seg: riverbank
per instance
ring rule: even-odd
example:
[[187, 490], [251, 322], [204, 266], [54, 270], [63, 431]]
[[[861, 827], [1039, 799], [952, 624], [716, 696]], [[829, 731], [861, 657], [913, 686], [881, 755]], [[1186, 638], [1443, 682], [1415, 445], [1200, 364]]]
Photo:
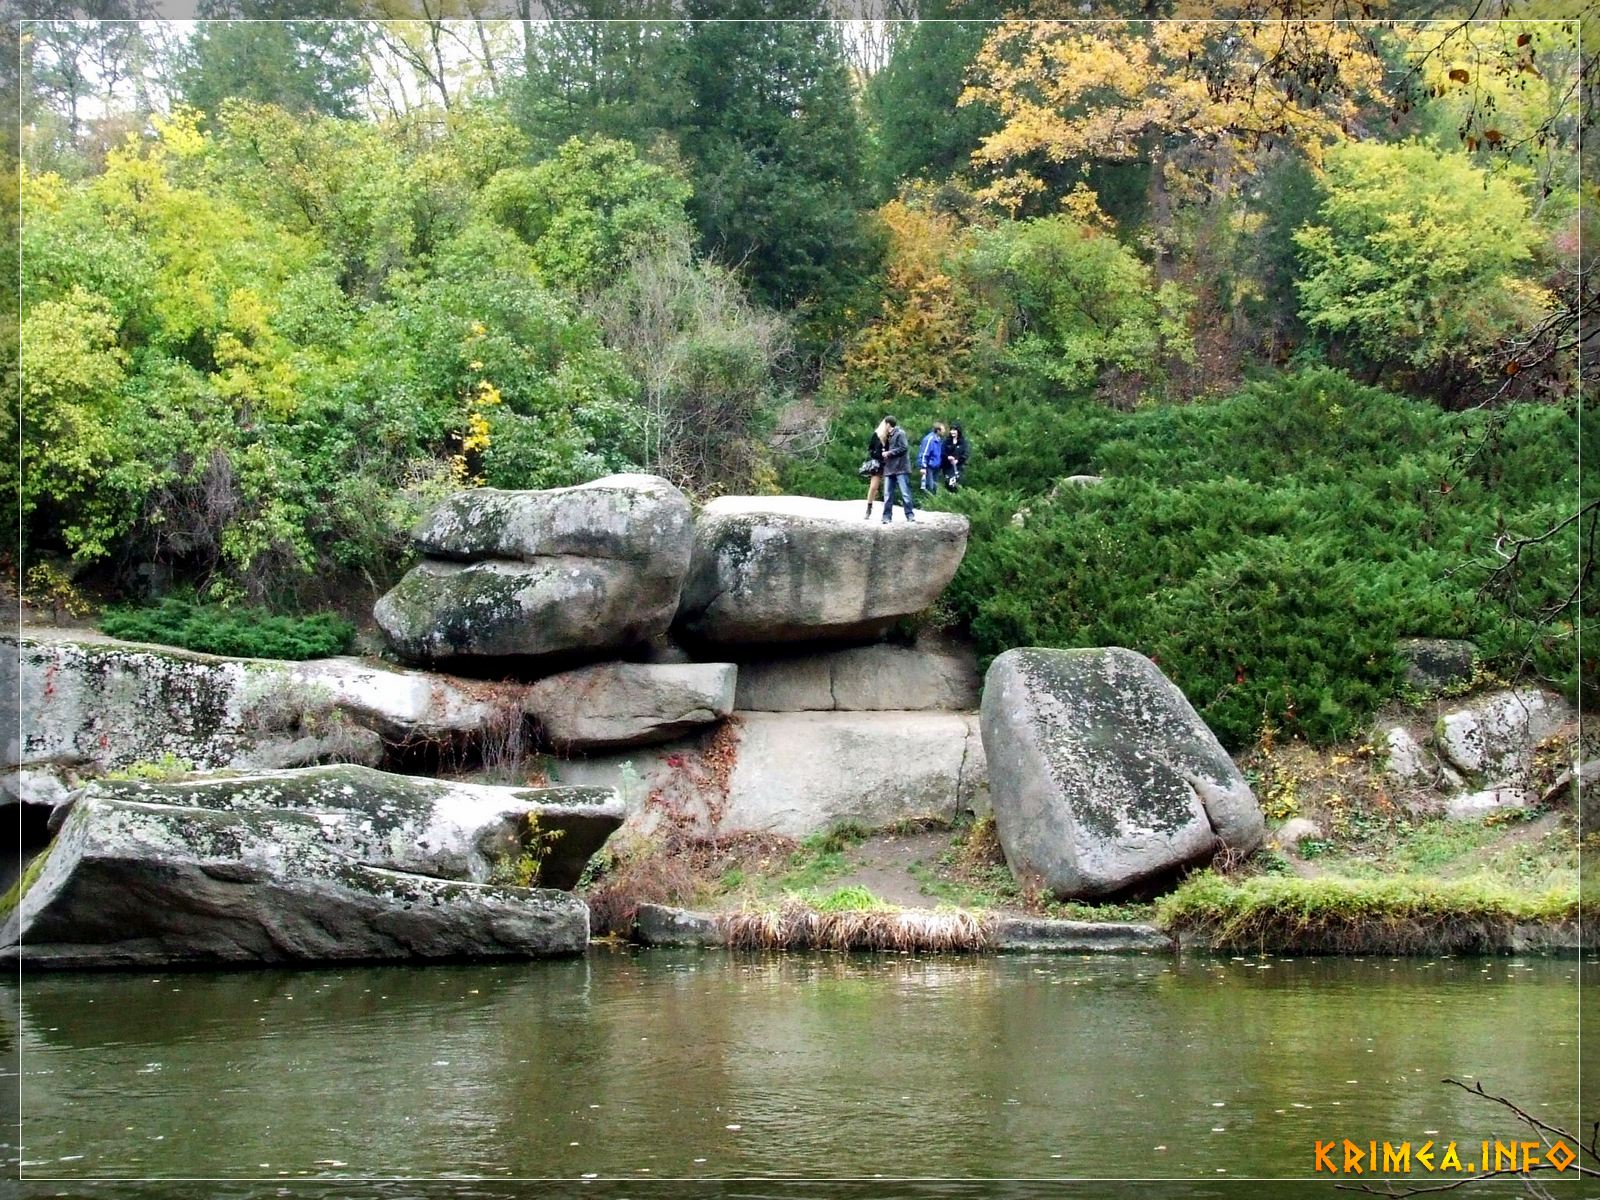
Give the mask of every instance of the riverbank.
[[[1396, 790], [1369, 747], [1354, 742], [1319, 750], [1300, 743], [1266, 744], [1239, 757], [1276, 820], [1266, 845], [1243, 861], [1228, 856], [1157, 891], [1100, 902], [1063, 902], [1017, 883], [1007, 867], [990, 819], [953, 824], [915, 824], [873, 833], [846, 825], [800, 841], [768, 837], [694, 839], [668, 832], [647, 838], [620, 834], [586, 883], [597, 932], [653, 944], [685, 944], [986, 951], [1007, 948], [1093, 950], [1092, 928], [1124, 930], [1133, 943], [1112, 948], [1306, 954], [1575, 953], [1585, 945], [1580, 920], [1596, 907], [1580, 900], [1580, 856], [1600, 849], [1600, 839], [1581, 840], [1575, 804], [1560, 794], [1529, 808], [1508, 808], [1465, 819], [1444, 815], [1419, 796]], [[1571, 757], [1569, 747], [1557, 743], [1541, 756], [1544, 771]], [[965, 934], [950, 946], [951, 914], [962, 914]]]

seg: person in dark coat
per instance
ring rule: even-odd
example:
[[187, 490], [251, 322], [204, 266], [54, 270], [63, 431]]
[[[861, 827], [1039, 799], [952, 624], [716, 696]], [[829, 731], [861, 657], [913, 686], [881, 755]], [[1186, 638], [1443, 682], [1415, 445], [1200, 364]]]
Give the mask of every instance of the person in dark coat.
[[960, 425], [952, 423], [948, 437], [943, 446], [946, 490], [953, 491], [959, 488], [962, 475], [969, 455], [970, 447]]
[[891, 416], [885, 419], [890, 431], [884, 454], [884, 506], [882, 523], [891, 523], [894, 487], [899, 486], [907, 521], [915, 521], [911, 490], [908, 480], [910, 455], [908, 439], [895, 417]]

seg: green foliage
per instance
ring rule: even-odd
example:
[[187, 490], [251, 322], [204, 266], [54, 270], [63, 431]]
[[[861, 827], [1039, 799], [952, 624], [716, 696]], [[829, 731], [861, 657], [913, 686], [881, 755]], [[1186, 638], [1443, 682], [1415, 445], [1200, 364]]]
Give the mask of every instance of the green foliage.
[[[227, 98], [237, 97], [274, 104], [295, 112], [311, 111], [334, 116], [352, 116], [370, 71], [367, 60], [368, 32], [360, 22], [333, 19], [309, 21], [220, 19], [199, 22], [179, 72], [178, 87], [186, 105], [216, 115]], [[237, 4], [202, 4], [202, 14], [223, 17], [278, 17], [272, 5], [247, 1]], [[327, 18], [356, 15], [353, 11], [324, 13]]]
[[1070, 390], [1091, 385], [1105, 367], [1127, 372], [1156, 373], [1166, 356], [1192, 357], [1186, 325], [1187, 298], [1175, 284], [1156, 286], [1149, 269], [1115, 238], [1063, 216], [1008, 223], [977, 234], [968, 267], [980, 292], [998, 314], [1008, 346], [1006, 360], [1030, 374]]
[[893, 911], [895, 907], [878, 897], [869, 889], [860, 885], [850, 885], [836, 888], [826, 893], [812, 893], [800, 898], [817, 911], [827, 913], [869, 911]]
[[892, 195], [897, 181], [920, 178], [941, 179], [962, 172], [981, 140], [999, 127], [998, 115], [981, 102], [958, 107], [957, 100], [964, 88], [966, 70], [993, 24], [976, 18], [1000, 15], [995, 5], [939, 0], [921, 7], [921, 20], [895, 27], [895, 40], [888, 64], [869, 79], [863, 91], [863, 106], [875, 129], [881, 195]]
[[1519, 924], [1558, 926], [1578, 919], [1577, 888], [1557, 887], [1538, 893], [1521, 892], [1487, 880], [1435, 881], [1408, 878], [1361, 880], [1330, 878], [1306, 879], [1262, 874], [1233, 884], [1210, 870], [1197, 874], [1157, 903], [1157, 919], [1164, 929], [1207, 937], [1219, 947], [1240, 950], [1322, 952], [1349, 950], [1434, 952], [1442, 949], [1493, 948]]
[[108, 772], [104, 778], [114, 781], [152, 782], [156, 783], [177, 781], [195, 773], [196, 765], [191, 761], [167, 752], [154, 760], [142, 760]]
[[745, 272], [758, 299], [776, 307], [809, 306], [806, 338], [812, 347], [838, 336], [852, 298], [875, 267], [880, 245], [864, 213], [871, 199], [866, 170], [866, 146], [837, 27], [831, 22], [806, 19], [819, 15], [811, 0], [786, 0], [778, 5], [697, 0], [688, 6], [690, 17], [684, 48], [688, 111], [681, 142], [695, 190], [690, 209], [704, 249]]
[[564, 836], [566, 830], [541, 828], [537, 812], [529, 812], [520, 823], [515, 852], [504, 856], [493, 864], [489, 883], [525, 888], [537, 886], [542, 867], [557, 841]]
[[[558, 487], [660, 461], [665, 440], [708, 448], [672, 473], [691, 488], [719, 481], [773, 399], [773, 368], [785, 345], [782, 323], [750, 306], [730, 274], [690, 256], [685, 183], [619, 141], [566, 141], [548, 161], [528, 163], [526, 138], [491, 108], [453, 111], [437, 139], [408, 128], [302, 115], [268, 104], [229, 98], [218, 106], [214, 133], [184, 110], [109, 154], [103, 173], [77, 184], [49, 174], [23, 179], [23, 488], [19, 496], [27, 552], [69, 554], [75, 567], [165, 561], [214, 597], [246, 596], [258, 603], [311, 589], [317, 576], [357, 573], [379, 588], [405, 563], [407, 530], [430, 502], [463, 485]], [[664, 291], [641, 286], [638, 264], [649, 260]], [[585, 313], [599, 294], [604, 324]]]
[[105, 611], [100, 623], [103, 633], [128, 640], [164, 644], [217, 655], [292, 660], [326, 657], [347, 651], [355, 628], [344, 619], [325, 613], [296, 617], [246, 609], [230, 609], [215, 605], [200, 605], [184, 599], [170, 598], [150, 608], [115, 608]]
[[[1478, 592], [1497, 560], [1490, 548], [1501, 527], [1536, 535], [1570, 513], [1574, 414], [1552, 406], [1518, 405], [1499, 414], [1442, 412], [1435, 406], [1356, 385], [1342, 373], [1322, 368], [1259, 382], [1224, 400], [1118, 414], [1092, 402], [986, 381], [951, 399], [907, 401], [896, 413], [910, 429], [938, 420], [960, 422], [974, 443], [966, 489], [936, 501], [973, 521], [966, 556], [944, 600], [987, 658], [1014, 646], [1124, 646], [1151, 655], [1228, 747], [1243, 747], [1268, 720], [1286, 735], [1324, 744], [1350, 736], [1400, 685], [1395, 638], [1419, 634], [1472, 638], [1492, 668], [1513, 672], [1524, 664], [1575, 696], [1580, 675], [1568, 629], [1541, 623], [1538, 611], [1565, 598], [1578, 571], [1577, 538], [1553, 538], [1533, 548], [1515, 598]], [[882, 403], [866, 396], [843, 408], [826, 455], [791, 472], [789, 487], [840, 498], [863, 494], [853, 472]], [[1453, 456], [1493, 434], [1494, 450], [1463, 475]], [[1102, 474], [1097, 487], [1057, 486], [1062, 476]]]
[[1353, 348], [1366, 362], [1428, 370], [1462, 361], [1539, 318], [1549, 306], [1548, 296], [1527, 278], [1541, 236], [1512, 172], [1489, 176], [1462, 155], [1441, 153], [1425, 145], [1351, 142], [1331, 147], [1326, 156], [1326, 196], [1315, 222], [1296, 232], [1304, 273], [1298, 284], [1304, 320], [1312, 327]]
[[512, 230], [531, 247], [538, 273], [550, 283], [578, 290], [595, 287], [612, 276], [627, 259], [670, 240], [685, 227], [684, 206], [690, 187], [663, 169], [640, 160], [630, 144], [603, 138], [584, 142], [574, 138], [561, 145], [554, 156], [534, 166], [508, 168], [497, 173], [485, 186], [480, 200], [491, 217]]

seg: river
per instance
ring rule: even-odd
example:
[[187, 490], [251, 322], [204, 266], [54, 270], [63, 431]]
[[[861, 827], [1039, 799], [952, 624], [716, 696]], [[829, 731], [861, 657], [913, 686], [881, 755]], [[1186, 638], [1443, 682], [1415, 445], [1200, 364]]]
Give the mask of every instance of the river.
[[[1440, 1082], [1446, 1076], [1482, 1083], [1562, 1128], [1575, 1126], [1580, 1093], [1579, 978], [1600, 984], [1600, 965], [1550, 958], [1256, 959], [1022, 955], [979, 958], [743, 955], [598, 947], [580, 959], [511, 964], [235, 972], [30, 975], [20, 987], [20, 1024], [7, 1034], [19, 1056], [23, 1178], [64, 1180], [116, 1177], [219, 1178], [237, 1182], [193, 1185], [195, 1196], [277, 1196], [273, 1181], [352, 1179], [318, 1192], [331, 1197], [421, 1195], [416, 1184], [352, 1182], [365, 1176], [599, 1179], [579, 1195], [668, 1194], [648, 1181], [763, 1176], [1007, 1179], [1172, 1179], [1163, 1195], [1237, 1195], [1226, 1180], [1311, 1175], [1316, 1140], [1456, 1140], [1475, 1156], [1480, 1140], [1524, 1135], [1500, 1108]], [[724, 1195], [979, 1195], [972, 1184], [886, 1183], [779, 1188], [746, 1183]], [[1584, 1112], [1600, 1116], [1600, 1072], [1589, 1070]], [[988, 1184], [981, 1195], [1037, 1194], [1032, 1183]], [[449, 1191], [461, 1197], [517, 1194], [474, 1182]], [[32, 1194], [70, 1194], [42, 1184]]]

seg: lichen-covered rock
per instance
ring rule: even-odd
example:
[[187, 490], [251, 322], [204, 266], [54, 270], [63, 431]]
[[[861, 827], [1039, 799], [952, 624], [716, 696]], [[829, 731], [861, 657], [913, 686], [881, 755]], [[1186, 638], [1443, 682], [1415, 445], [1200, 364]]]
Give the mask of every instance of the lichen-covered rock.
[[371, 763], [376, 749], [367, 729], [395, 745], [471, 737], [520, 716], [524, 688], [389, 667], [346, 657], [300, 662], [226, 658], [87, 635], [39, 632], [18, 638], [15, 661], [22, 710], [6, 767], [80, 767], [96, 773], [171, 756], [205, 770], [222, 767], [283, 766], [310, 758], [338, 757]]
[[737, 668], [730, 663], [673, 664], [614, 663], [582, 668], [542, 679], [529, 688], [524, 709], [537, 720], [543, 740], [564, 752], [618, 748], [666, 741], [727, 717], [733, 711]]
[[1396, 644], [1397, 653], [1406, 665], [1404, 683], [1417, 692], [1430, 695], [1470, 684], [1473, 678], [1478, 651], [1473, 643], [1465, 640], [1430, 638], [1402, 638]]
[[969, 521], [957, 514], [924, 512], [912, 523], [863, 520], [860, 503], [792, 496], [730, 496], [706, 504], [695, 525], [693, 556], [677, 620], [687, 637], [714, 644], [761, 643], [875, 638], [897, 620], [928, 608], [950, 582], [964, 554]]
[[573, 487], [539, 490], [470, 489], [452, 494], [432, 510], [413, 531], [413, 541], [425, 557], [463, 562], [502, 560], [529, 562], [545, 558], [573, 558], [619, 560], [639, 564], [648, 572], [680, 580], [689, 562], [692, 516], [687, 497], [669, 481], [653, 475], [617, 474]]
[[703, 833], [763, 832], [801, 838], [847, 823], [874, 830], [917, 819], [952, 820], [971, 805], [982, 784], [982, 759], [975, 718], [968, 714], [919, 712], [828, 713], [740, 713], [710, 736], [641, 751], [557, 762], [553, 771], [564, 782], [621, 788], [630, 811], [629, 824], [647, 831], [666, 808]]
[[546, 887], [571, 888], [589, 860], [624, 818], [623, 804], [608, 790], [582, 787], [512, 788], [391, 774], [358, 766], [347, 765], [259, 773], [246, 776], [172, 782], [98, 781], [75, 793], [71, 806], [98, 799], [165, 807], [190, 807], [222, 812], [292, 812], [313, 814], [321, 824], [323, 842], [330, 851], [372, 867], [445, 879], [484, 883], [494, 879], [500, 866], [529, 850], [540, 860], [538, 881]]
[[0, 958], [36, 968], [354, 960], [519, 957], [580, 952], [588, 941], [588, 907], [571, 893], [447, 880], [375, 866], [347, 853], [348, 817], [295, 808], [230, 809], [145, 803], [96, 795], [79, 799], [47, 854], [25, 878], [19, 901], [0, 927]]
[[1181, 693], [1146, 657], [1123, 648], [1074, 650], [1021, 649], [1004, 652], [991, 665], [985, 683], [980, 722], [997, 833], [1011, 870], [1020, 879], [1035, 879], [1060, 898], [1106, 896], [1227, 847], [1246, 853], [1261, 843], [1266, 828], [1258, 803], [1239, 771]]
[[1493, 787], [1474, 792], [1454, 794], [1444, 801], [1443, 812], [1445, 817], [1452, 820], [1476, 820], [1499, 810], [1527, 808], [1534, 806], [1538, 798], [1533, 792], [1519, 787]]
[[1420, 741], [1405, 727], [1396, 725], [1382, 730], [1385, 751], [1384, 773], [1394, 783], [1402, 787], [1432, 788], [1436, 785], [1458, 786], [1464, 781], [1453, 769], [1439, 760], [1438, 756]]
[[1531, 771], [1534, 747], [1576, 716], [1569, 705], [1558, 696], [1531, 687], [1490, 693], [1461, 708], [1442, 715], [1435, 726], [1434, 741], [1441, 754], [1451, 763], [1468, 774], [1499, 784], [1525, 780]]
[[375, 605], [374, 617], [398, 654], [415, 661], [507, 657], [536, 660], [636, 646], [664, 634], [675, 615], [690, 556], [691, 514], [687, 498], [671, 484], [654, 476], [616, 475], [576, 487], [539, 491], [468, 490], [450, 497], [421, 522], [413, 537], [426, 557]]
[[633, 940], [647, 946], [668, 947], [695, 947], [718, 946], [725, 944], [726, 939], [719, 920], [712, 914], [696, 912], [655, 904], [644, 904], [639, 906], [630, 934]]
[[981, 691], [976, 659], [970, 648], [930, 638], [911, 646], [883, 643], [835, 651], [760, 659], [739, 665], [737, 708], [749, 711], [967, 711], [976, 709]]

